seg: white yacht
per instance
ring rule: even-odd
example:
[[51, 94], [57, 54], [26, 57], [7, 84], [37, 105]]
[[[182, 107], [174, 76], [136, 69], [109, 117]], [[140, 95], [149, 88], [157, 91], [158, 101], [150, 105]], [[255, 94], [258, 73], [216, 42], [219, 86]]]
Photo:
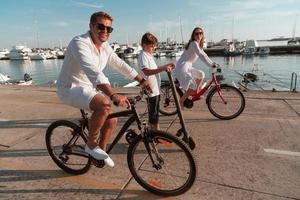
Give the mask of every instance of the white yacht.
[[243, 53], [243, 55], [247, 56], [251, 56], [255, 54], [257, 50], [258, 44], [257, 46], [257, 41], [255, 40], [247, 40], [246, 42], [245, 49]]
[[133, 45], [128, 47], [128, 48], [124, 50], [124, 58], [134, 58], [138, 57], [138, 55], [142, 49], [142, 48], [139, 44], [135, 43]]
[[298, 40], [295, 38], [291, 38], [293, 39], [288, 40], [287, 45], [291, 46], [294, 45], [300, 45], [300, 39]]
[[36, 52], [37, 53], [33, 53], [30, 55], [30, 59], [33, 60], [46, 60], [47, 58], [47, 57], [44, 53]]
[[2, 60], [9, 59], [8, 55], [9, 53], [8, 49], [2, 49], [4, 50], [0, 50], [0, 60]]
[[0, 73], [0, 84], [3, 84], [10, 80], [10, 77], [7, 75]]
[[29, 54], [32, 53], [31, 49], [24, 46], [19, 45], [17, 46], [13, 46], [11, 51], [9, 52], [8, 56], [10, 60], [26, 60], [30, 59]]
[[246, 47], [243, 53], [244, 56], [253, 56], [256, 52], [256, 48], [254, 47]]
[[114, 51], [115, 53], [117, 50], [118, 48], [119, 50], [120, 46], [118, 43], [114, 42], [115, 43], [111, 43], [110, 45]]
[[183, 46], [175, 46], [174, 50], [169, 53], [168, 56], [169, 57], [179, 57], [183, 54], [184, 50]]
[[165, 57], [166, 56], [166, 52], [161, 51], [158, 51], [154, 52], [154, 57], [159, 57], [157, 58], [161, 57]]
[[174, 52], [170, 53], [169, 57], [180, 57], [183, 53], [183, 51], [182, 50], [178, 50], [176, 51], [172, 51]]

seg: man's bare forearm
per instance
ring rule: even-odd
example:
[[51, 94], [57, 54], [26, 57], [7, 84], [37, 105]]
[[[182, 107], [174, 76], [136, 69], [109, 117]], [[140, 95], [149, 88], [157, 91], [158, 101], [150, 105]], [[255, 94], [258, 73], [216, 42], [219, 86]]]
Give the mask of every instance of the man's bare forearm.
[[100, 84], [96, 86], [98, 87], [97, 88], [100, 90], [109, 97], [117, 92], [112, 88], [110, 84]]

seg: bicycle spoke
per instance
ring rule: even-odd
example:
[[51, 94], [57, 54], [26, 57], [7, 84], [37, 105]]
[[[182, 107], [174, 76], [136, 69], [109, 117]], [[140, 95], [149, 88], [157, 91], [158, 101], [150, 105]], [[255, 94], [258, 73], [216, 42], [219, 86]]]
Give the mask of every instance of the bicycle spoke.
[[178, 192], [186, 191], [186, 187], [190, 187], [193, 181], [195, 174], [193, 166], [191, 163], [191, 157], [187, 156], [187, 152], [182, 147], [181, 143], [175, 142], [170, 139], [160, 135], [159, 136], [155, 136], [150, 140], [148, 141], [150, 152], [148, 153], [145, 146], [144, 142], [140, 141], [135, 147], [132, 156], [133, 168], [130, 167], [131, 171], [134, 170], [133, 175], [141, 185], [150, 191], [155, 190], [151, 192], [167, 195], [172, 195]]
[[212, 114], [217, 117], [221, 119], [231, 119], [236, 117], [241, 114], [244, 108], [245, 104], [245, 100], [241, 92], [237, 89], [231, 86], [222, 86], [221, 85], [220, 90], [216, 89], [212, 92], [210, 96], [208, 96], [208, 107]]
[[177, 109], [173, 95], [172, 91], [170, 86], [166, 86], [162, 88], [161, 89], [161, 93], [160, 108], [160, 112], [165, 115], [172, 115], [176, 114], [177, 110]]
[[77, 125], [67, 121], [62, 120], [52, 124], [47, 130], [46, 138], [47, 148], [50, 155], [57, 165], [67, 172], [74, 174], [80, 174], [86, 172], [89, 168], [91, 162], [89, 156], [85, 153], [84, 149], [85, 143], [81, 136], [76, 132], [77, 128]]

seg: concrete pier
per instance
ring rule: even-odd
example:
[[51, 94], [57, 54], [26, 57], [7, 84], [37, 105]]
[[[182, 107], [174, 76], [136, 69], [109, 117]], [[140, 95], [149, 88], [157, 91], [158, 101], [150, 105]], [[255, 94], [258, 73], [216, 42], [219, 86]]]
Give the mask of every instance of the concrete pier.
[[[244, 93], [246, 97], [246, 107], [244, 113], [236, 119], [225, 121], [214, 118], [209, 112], [204, 100], [197, 102], [192, 110], [185, 110], [183, 113], [186, 121], [187, 129], [196, 142], [196, 148], [192, 151], [197, 163], [198, 171], [196, 181], [192, 188], [183, 195], [166, 199], [208, 199], [279, 200], [300, 199], [300, 94], [287, 92], [250, 91]], [[59, 119], [77, 119], [80, 115], [79, 110], [63, 104], [57, 99], [54, 88], [31, 86], [27, 87], [17, 86], [0, 86], [0, 199], [94, 199], [163, 199], [144, 190], [132, 177], [127, 166], [126, 155], [128, 145], [123, 138], [118, 146], [112, 151], [111, 156], [115, 163], [115, 168], [105, 167], [101, 169], [93, 167], [85, 174], [77, 176], [69, 175], [56, 166], [48, 154], [45, 143], [45, 132], [50, 123]], [[175, 116], [167, 117], [161, 115], [160, 122], [161, 128], [175, 134], [180, 126], [179, 121]], [[120, 92], [134, 94], [138, 90], [120, 90]], [[123, 124], [123, 118], [118, 125], [119, 129]], [[140, 111], [144, 110], [140, 104]], [[174, 124], [169, 126], [174, 119]]]
[[[268, 46], [270, 49], [270, 53], [271, 55], [280, 54], [299, 54], [300, 52], [300, 45], [292, 45], [288, 46], [286, 45], [284, 46]], [[212, 47], [213, 48], [208, 48], [203, 50], [210, 56], [224, 56], [224, 54], [225, 48], [220, 47], [216, 48]], [[257, 47], [257, 51], [259, 48], [261, 47]]]

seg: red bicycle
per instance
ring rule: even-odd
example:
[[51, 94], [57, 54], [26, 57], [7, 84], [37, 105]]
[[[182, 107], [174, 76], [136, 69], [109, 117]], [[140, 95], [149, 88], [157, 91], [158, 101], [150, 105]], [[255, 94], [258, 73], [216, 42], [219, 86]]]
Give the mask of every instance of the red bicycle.
[[[233, 86], [226, 84], [220, 84], [218, 81], [224, 77], [221, 73], [221, 68], [214, 68], [211, 74], [211, 78], [203, 88], [190, 99], [189, 98], [185, 100], [184, 105], [187, 108], [193, 108], [194, 102], [200, 100], [202, 95], [204, 95], [207, 90], [209, 92], [206, 96], [206, 103], [210, 112], [216, 117], [223, 120], [227, 120], [235, 118], [240, 115], [243, 111], [245, 107], [245, 100], [244, 96], [240, 90]], [[177, 113], [177, 109], [172, 92], [172, 89], [169, 81], [163, 81], [162, 83], [161, 90], [160, 113], [164, 115], [174, 115]], [[176, 90], [180, 97], [184, 94], [177, 81], [176, 86]]]

